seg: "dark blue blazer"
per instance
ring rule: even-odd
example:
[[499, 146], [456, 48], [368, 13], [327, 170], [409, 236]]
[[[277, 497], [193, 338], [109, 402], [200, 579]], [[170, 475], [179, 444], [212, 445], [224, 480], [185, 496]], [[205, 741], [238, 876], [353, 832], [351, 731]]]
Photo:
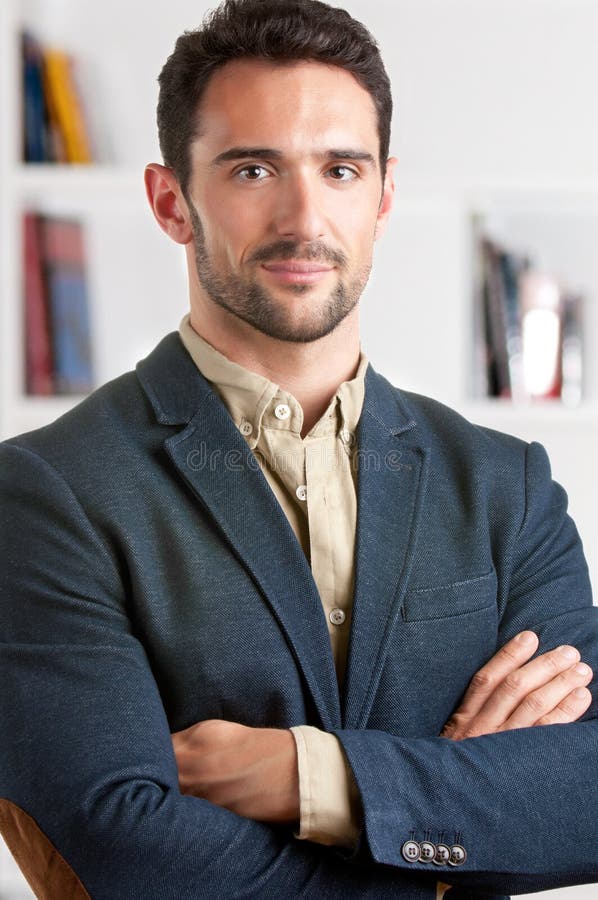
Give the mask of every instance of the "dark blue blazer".
[[[197, 370], [176, 334], [170, 334], [136, 369], [104, 386], [56, 423], [0, 444], [1, 509], [0, 642], [0, 795], [30, 814], [96, 900], [191, 900], [195, 898], [434, 898], [437, 879], [456, 885], [449, 899], [522, 892], [598, 879], [598, 735], [595, 704], [581, 723], [512, 731], [458, 742], [437, 737], [475, 671], [506, 641], [524, 627], [539, 632], [542, 650], [572, 642], [598, 672], [598, 625], [579, 537], [566, 512], [566, 494], [552, 482], [544, 449], [472, 424], [433, 400], [397, 391], [369, 367], [358, 435], [358, 515], [354, 611], [345, 691], [339, 695], [324, 614], [308, 564], [276, 499], [222, 403]], [[179, 792], [170, 734], [206, 718], [220, 717], [255, 726], [313, 725], [339, 736], [364, 800], [364, 828], [356, 854], [294, 840], [291, 828], [266, 826]], [[405, 840], [462, 843], [468, 858], [459, 868], [406, 861], [400, 852]]]

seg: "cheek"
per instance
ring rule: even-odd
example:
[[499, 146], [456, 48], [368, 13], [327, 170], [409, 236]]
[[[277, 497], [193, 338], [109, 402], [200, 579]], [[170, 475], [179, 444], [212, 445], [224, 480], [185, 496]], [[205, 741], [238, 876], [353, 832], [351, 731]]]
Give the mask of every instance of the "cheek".
[[367, 195], [359, 198], [349, 192], [341, 198], [337, 199], [333, 209], [329, 210], [328, 219], [334, 234], [340, 246], [344, 247], [354, 258], [371, 261], [377, 221], [378, 206], [377, 202], [380, 197], [375, 197], [368, 191]]
[[376, 217], [370, 217], [366, 219], [352, 211], [348, 210], [342, 221], [342, 225], [337, 231], [339, 240], [355, 262], [366, 263], [371, 263], [375, 239]]
[[203, 218], [206, 243], [209, 251], [227, 259], [233, 265], [243, 261], [249, 251], [264, 241], [264, 236], [267, 225], [261, 203], [248, 201], [233, 203], [221, 196], [217, 198], [206, 197], [203, 206], [204, 214]]
[[213, 215], [209, 218], [204, 219], [204, 236], [207, 254], [215, 261], [224, 261], [229, 268], [235, 268], [243, 256], [247, 242], [247, 235], [246, 226], [236, 218], [230, 218], [220, 215]]

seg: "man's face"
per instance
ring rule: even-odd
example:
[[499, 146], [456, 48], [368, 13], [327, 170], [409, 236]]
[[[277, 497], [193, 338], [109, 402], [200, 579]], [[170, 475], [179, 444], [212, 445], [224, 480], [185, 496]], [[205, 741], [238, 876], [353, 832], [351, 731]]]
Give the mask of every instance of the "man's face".
[[382, 192], [376, 110], [368, 93], [345, 70], [308, 61], [281, 66], [260, 61], [245, 60], [227, 64], [212, 77], [200, 106], [200, 134], [191, 147], [192, 172], [188, 192], [198, 282], [208, 300], [264, 334], [284, 341], [309, 342], [330, 333], [356, 306], [369, 276]]

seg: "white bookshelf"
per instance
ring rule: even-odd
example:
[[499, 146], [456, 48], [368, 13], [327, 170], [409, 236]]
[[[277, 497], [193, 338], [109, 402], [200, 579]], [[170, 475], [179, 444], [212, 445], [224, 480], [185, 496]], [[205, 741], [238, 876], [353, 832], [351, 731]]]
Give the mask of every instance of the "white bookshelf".
[[[598, 490], [593, 468], [598, 452], [598, 253], [592, 252], [598, 236], [598, 117], [596, 111], [598, 5], [592, 0], [484, 0], [337, 0], [370, 27], [379, 40], [393, 82], [396, 107], [392, 152], [399, 156], [396, 209], [388, 232], [377, 248], [373, 274], [362, 305], [363, 345], [375, 368], [400, 386], [436, 397], [474, 421], [544, 443], [552, 458], [554, 475], [566, 486], [595, 580], [598, 576]], [[160, 232], [147, 209], [142, 181], [144, 163], [160, 159], [155, 131], [156, 77], [178, 34], [197, 24], [213, 0], [170, 0], [167, 14], [138, 0], [5, 0], [0, 5], [0, 438], [41, 426], [67, 410], [78, 398], [33, 398], [23, 394], [22, 288], [20, 218], [23, 209], [78, 215], [86, 226], [96, 383], [100, 384], [130, 368], [178, 324], [188, 305], [183, 253]], [[569, 277], [578, 272], [581, 243], [587, 297], [585, 397], [578, 409], [566, 409], [556, 403], [519, 407], [473, 397], [471, 386], [472, 292], [470, 223], [473, 212], [487, 216], [536, 217], [539, 240], [542, 222], [558, 216], [579, 220], [578, 240], [556, 249]], [[90, 166], [24, 165], [20, 160], [20, 77], [18, 32], [26, 24], [43, 40], [57, 43], [75, 54], [98, 163]], [[0, 899], [24, 898], [22, 881], [4, 854], [0, 856]], [[546, 893], [556, 900], [589, 900], [596, 890], [591, 886]]]
[[[39, 427], [71, 407], [80, 397], [36, 398], [24, 394], [21, 241], [20, 223], [23, 210], [75, 216], [83, 222], [86, 240], [95, 380], [97, 386], [133, 367], [166, 333], [176, 328], [188, 305], [184, 264], [179, 248], [162, 238], [144, 199], [143, 170], [145, 162], [159, 159], [153, 125], [160, 58], [166, 56], [176, 33], [166, 36], [158, 26], [153, 30], [160, 49], [145, 48], [150, 60], [136, 75], [145, 86], [133, 83], [130, 38], [145, 7], [139, 3], [101, 5], [67, 0], [6, 0], [0, 7], [0, 90], [3, 103], [0, 112], [1, 219], [0, 224], [0, 438]], [[74, 54], [98, 163], [91, 165], [22, 164], [21, 159], [21, 128], [19, 30], [25, 24], [42, 40], [63, 47]], [[115, 14], [124, 27], [122, 33], [109, 24]]]

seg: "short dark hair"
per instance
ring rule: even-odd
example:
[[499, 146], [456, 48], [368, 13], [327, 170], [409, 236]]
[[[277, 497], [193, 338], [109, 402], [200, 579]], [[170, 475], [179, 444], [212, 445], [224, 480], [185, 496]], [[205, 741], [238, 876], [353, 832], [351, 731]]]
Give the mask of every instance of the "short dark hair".
[[217, 69], [234, 60], [252, 58], [281, 63], [306, 60], [338, 66], [351, 73], [372, 98], [376, 109], [380, 147], [380, 164], [383, 177], [389, 148], [392, 105], [390, 82], [382, 61], [377, 43], [368, 30], [345, 11], [316, 0], [227, 0], [208, 15], [201, 26], [180, 36], [159, 77], [160, 90], [157, 111], [159, 142], [165, 165], [172, 168], [184, 192], [187, 188], [190, 174], [189, 144], [199, 132], [199, 105], [208, 82]]

